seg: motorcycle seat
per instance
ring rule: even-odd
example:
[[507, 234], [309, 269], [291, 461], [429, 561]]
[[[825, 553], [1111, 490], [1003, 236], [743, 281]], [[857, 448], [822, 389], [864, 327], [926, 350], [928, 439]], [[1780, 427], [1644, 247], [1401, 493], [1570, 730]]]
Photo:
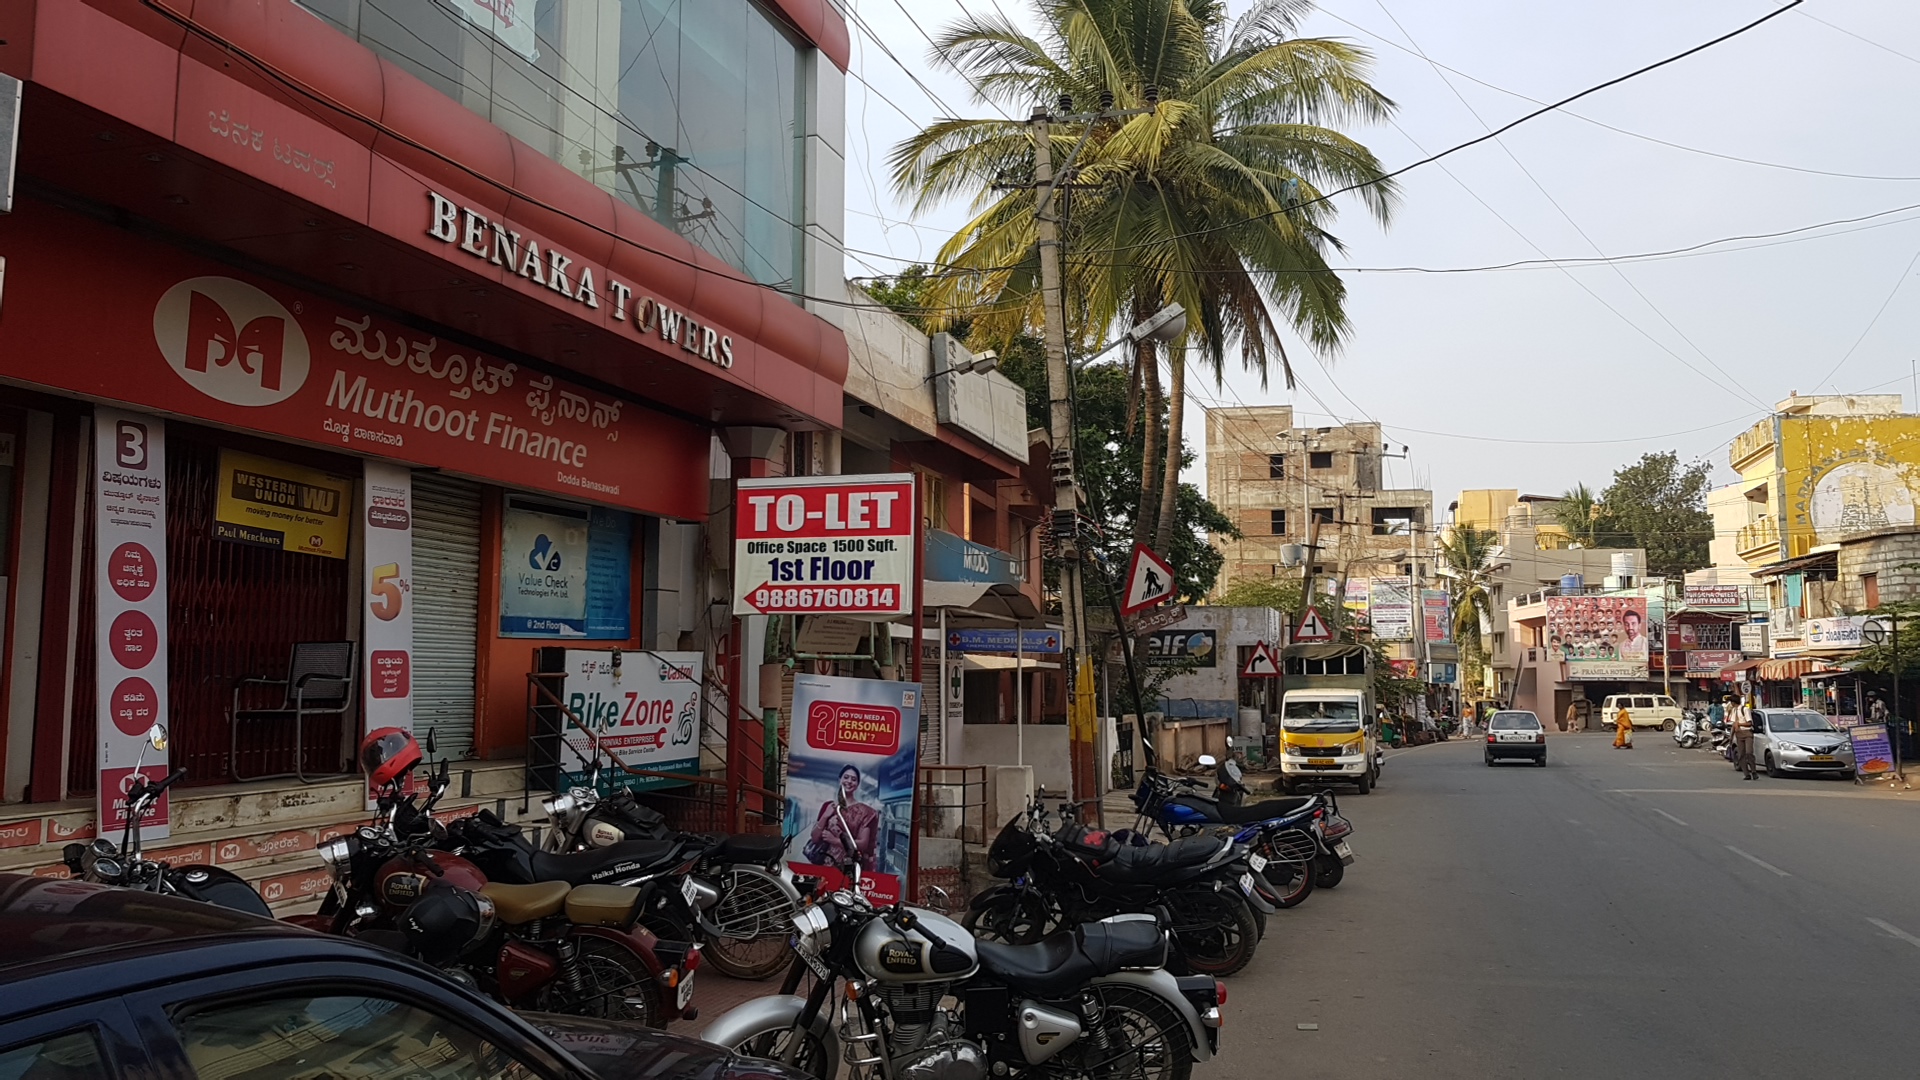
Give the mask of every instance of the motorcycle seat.
[[479, 892], [493, 902], [498, 917], [505, 925], [520, 925], [558, 913], [565, 907], [572, 886], [562, 881], [549, 881], [536, 884], [508, 884], [489, 881]]
[[1142, 884], [1163, 880], [1181, 871], [1199, 867], [1214, 858], [1222, 849], [1223, 841], [1214, 837], [1197, 836], [1173, 840], [1169, 843], [1134, 847], [1130, 846], [1117, 848], [1110, 859], [1097, 867], [1097, 875], [1116, 884]]
[[623, 928], [632, 924], [637, 917], [643, 893], [639, 888], [591, 884], [574, 887], [566, 896], [565, 909], [568, 920], [577, 925], [617, 927]]
[[1165, 959], [1166, 939], [1156, 923], [1146, 918], [1092, 923], [1060, 931], [1029, 945], [1009, 945], [981, 939], [973, 943], [983, 968], [1015, 989], [1048, 997], [1070, 993], [1092, 979], [1128, 968], [1159, 966]]
[[1230, 824], [1247, 824], [1290, 816], [1307, 807], [1317, 796], [1296, 796], [1265, 800], [1254, 804], [1235, 807], [1221, 807], [1219, 812], [1223, 821]]
[[675, 840], [663, 841], [636, 840], [623, 842], [585, 852], [569, 853], [533, 852], [530, 858], [533, 875], [541, 881], [574, 884], [602, 883], [616, 877], [627, 877], [668, 868], [680, 860], [680, 842]]
[[747, 864], [759, 866], [770, 866], [779, 861], [784, 853], [786, 844], [783, 838], [775, 836], [742, 835], [725, 836], [719, 839], [710, 852], [708, 857], [711, 861], [730, 864]]

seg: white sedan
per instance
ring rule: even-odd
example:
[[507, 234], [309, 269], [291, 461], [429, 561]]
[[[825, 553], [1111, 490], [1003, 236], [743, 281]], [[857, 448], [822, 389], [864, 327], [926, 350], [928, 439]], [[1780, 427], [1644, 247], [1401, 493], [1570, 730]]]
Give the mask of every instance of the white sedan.
[[1532, 760], [1535, 765], [1544, 767], [1546, 763], [1546, 737], [1544, 728], [1536, 714], [1530, 711], [1508, 710], [1497, 712], [1490, 718], [1485, 739], [1485, 762], [1489, 767], [1504, 758], [1519, 758]]

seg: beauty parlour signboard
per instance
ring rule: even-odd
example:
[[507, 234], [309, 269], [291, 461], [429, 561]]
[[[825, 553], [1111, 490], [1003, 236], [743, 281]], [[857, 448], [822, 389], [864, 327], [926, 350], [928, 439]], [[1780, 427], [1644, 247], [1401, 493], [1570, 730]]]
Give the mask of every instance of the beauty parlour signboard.
[[562, 379], [59, 210], [39, 206], [0, 220], [0, 253], [8, 260], [7, 306], [0, 318], [0, 377], [376, 457], [445, 469], [512, 486], [692, 520], [706, 515], [709, 433], [691, 423], [570, 384]]

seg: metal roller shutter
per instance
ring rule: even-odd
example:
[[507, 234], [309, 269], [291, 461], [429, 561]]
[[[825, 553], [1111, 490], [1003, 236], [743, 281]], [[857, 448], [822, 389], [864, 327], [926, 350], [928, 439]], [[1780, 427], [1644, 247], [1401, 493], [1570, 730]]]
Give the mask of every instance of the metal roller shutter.
[[416, 472], [413, 478], [413, 691], [414, 729], [421, 738], [432, 728], [440, 754], [456, 759], [472, 757], [475, 703], [475, 656], [478, 621], [477, 602], [480, 561], [480, 485], [434, 473]]

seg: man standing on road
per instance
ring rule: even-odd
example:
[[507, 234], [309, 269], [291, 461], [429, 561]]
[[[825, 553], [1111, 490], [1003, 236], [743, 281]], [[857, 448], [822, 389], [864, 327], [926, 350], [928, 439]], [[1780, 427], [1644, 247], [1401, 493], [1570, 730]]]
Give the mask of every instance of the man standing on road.
[[1744, 773], [1744, 779], [1750, 781], [1756, 779], [1756, 767], [1753, 753], [1752, 722], [1752, 709], [1746, 702], [1742, 701], [1734, 709], [1732, 724], [1737, 756], [1735, 766]]
[[1633, 727], [1631, 715], [1627, 707], [1623, 704], [1618, 710], [1614, 719], [1616, 728], [1616, 738], [1613, 744], [1614, 748], [1632, 749], [1632, 741]]

